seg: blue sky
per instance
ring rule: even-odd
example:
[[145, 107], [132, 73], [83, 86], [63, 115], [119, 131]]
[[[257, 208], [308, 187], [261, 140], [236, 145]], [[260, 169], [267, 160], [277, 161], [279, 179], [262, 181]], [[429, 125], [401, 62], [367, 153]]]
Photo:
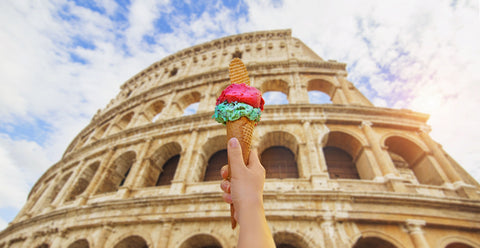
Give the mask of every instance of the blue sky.
[[[45, 0], [41, 1], [5, 0], [0, 2], [0, 53], [0, 166], [3, 172], [0, 176], [0, 229], [5, 228], [23, 205], [31, 187], [46, 169], [59, 160], [63, 152], [78, 132], [87, 125], [98, 109], [103, 108], [119, 91], [119, 86], [141, 70], [168, 55], [190, 46], [228, 35], [261, 30], [291, 28], [294, 37], [299, 38], [325, 60], [333, 59], [348, 64], [349, 80], [378, 107], [405, 108], [430, 114], [431, 136], [437, 141], [478, 180], [480, 180], [480, 117], [478, 113], [480, 85], [480, 20], [478, 0], [428, 0], [376, 1], [372, 0], [306, 1], [255, 0], [229, 1], [108, 0], [86, 1]], [[278, 101], [278, 95], [271, 94], [271, 101]], [[314, 99], [321, 102], [325, 100], [311, 94]]]

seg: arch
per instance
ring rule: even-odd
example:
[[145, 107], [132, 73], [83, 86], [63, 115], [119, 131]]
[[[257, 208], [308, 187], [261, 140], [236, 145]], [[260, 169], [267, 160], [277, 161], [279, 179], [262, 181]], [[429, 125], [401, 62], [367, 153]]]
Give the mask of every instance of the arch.
[[123, 130], [127, 127], [131, 120], [134, 114], [134, 113], [132, 110], [131, 112], [124, 114], [121, 118], [117, 123], [118, 127], [121, 129], [119, 130]]
[[202, 174], [199, 180], [207, 181], [216, 180], [221, 180], [219, 172], [219, 167], [220, 167], [228, 163], [228, 160], [225, 164], [225, 159], [227, 139], [226, 135], [218, 135], [208, 139], [203, 146], [203, 150], [204, 162], [202, 166]]
[[273, 80], [268, 80], [264, 82], [263, 83], [260, 88], [261, 92], [263, 93], [263, 97], [265, 100], [265, 105], [280, 104], [288, 104], [289, 92], [289, 87], [287, 82], [283, 80], [279, 79], [275, 79]]
[[447, 248], [474, 248], [474, 247], [464, 243], [456, 242], [455, 243], [451, 243], [444, 247]]
[[389, 242], [383, 239], [376, 237], [361, 237], [361, 238], [357, 240], [358, 241], [354, 244], [353, 248], [396, 248], [398, 247]]
[[186, 239], [186, 240], [182, 242], [179, 248], [221, 248], [223, 247], [220, 241], [214, 236], [210, 234], [194, 234]]
[[128, 248], [132, 247], [139, 248], [147, 248], [149, 247], [146, 240], [142, 237], [138, 235], [132, 235], [123, 239], [114, 246], [114, 248]]
[[480, 243], [475, 242], [461, 236], [447, 236], [439, 241], [437, 246], [435, 247], [446, 248], [469, 248], [480, 247]]
[[353, 240], [354, 240], [352, 248], [406, 248], [400, 241], [389, 235], [378, 231], [372, 230], [364, 231], [354, 236]]
[[100, 140], [106, 132], [106, 131], [108, 128], [110, 124], [108, 123], [107, 123], [95, 130], [93, 137], [94, 140]]
[[[74, 172], [70, 172], [65, 175], [54, 185], [52, 189], [48, 194], [45, 202], [48, 204], [52, 203], [59, 194], [62, 189], [66, 183], [73, 173]], [[55, 183], [55, 181], [51, 182], [54, 183]]]
[[79, 240], [78, 240], [70, 244], [67, 248], [89, 248], [90, 246], [89, 247], [89, 242], [85, 239], [81, 239]]
[[184, 115], [195, 114], [199, 103], [201, 99], [201, 95], [198, 91], [194, 91], [189, 93], [188, 93], [179, 98], [177, 103], [178, 105], [179, 111]]
[[136, 160], [136, 153], [133, 151], [127, 151], [121, 155], [116, 158], [110, 166], [110, 170], [107, 170], [108, 173], [110, 173], [101, 184], [99, 188], [97, 189], [96, 194], [111, 192], [118, 190], [119, 187], [122, 186], [126, 179], [133, 164]]
[[274, 241], [277, 247], [278, 248], [306, 248], [310, 247], [307, 241], [301, 236], [299, 234], [285, 231], [280, 231], [282, 232], [278, 232], [273, 235]]
[[180, 155], [182, 151], [181, 145], [177, 142], [170, 142], [163, 145], [159, 148], [154, 151], [152, 155], [148, 158], [149, 162], [144, 178], [143, 186], [149, 187], [154, 186], [169, 185], [171, 181], [174, 177], [180, 160]]
[[371, 179], [366, 175], [369, 173], [363, 172], [368, 170], [364, 168], [369, 168], [370, 163], [364, 152], [363, 145], [357, 138], [343, 131], [331, 131], [328, 135], [327, 142], [323, 148], [324, 156], [328, 171], [331, 179]]
[[149, 105], [145, 110], [144, 112], [146, 116], [149, 121], [154, 122], [158, 119], [163, 110], [165, 106], [165, 102], [162, 100], [157, 100]]
[[226, 148], [216, 152], [209, 158], [203, 181], [209, 181], [222, 180], [222, 178], [220, 174], [220, 170], [224, 165], [228, 164], [228, 157]]
[[288, 178], [299, 178], [298, 167], [296, 161], [295, 156], [291, 150], [285, 147], [281, 146], [272, 146], [263, 151], [260, 157], [261, 162], [264, 167], [266, 171], [266, 178], [281, 178], [279, 179]]
[[332, 103], [333, 96], [336, 88], [334, 84], [326, 80], [322, 79], [313, 79], [307, 82], [307, 89], [310, 103]]
[[298, 162], [299, 160], [298, 155], [299, 143], [296, 137], [290, 133], [282, 131], [275, 131], [265, 134], [261, 139], [258, 149], [262, 163], [266, 169], [266, 173], [267, 178], [299, 178], [300, 175]]
[[[408, 168], [413, 171], [414, 174], [419, 183], [423, 184], [438, 185], [442, 185], [444, 181], [437, 171], [437, 167], [434, 160], [430, 159], [428, 155], [428, 150], [425, 150], [409, 138], [402, 136], [392, 135], [384, 138], [384, 145], [387, 149], [394, 164], [398, 167], [402, 166]], [[403, 162], [407, 165], [401, 163]]]
[[66, 197], [65, 201], [70, 201], [75, 199], [75, 197], [79, 195], [84, 192], [84, 191], [88, 186], [91, 180], [92, 180], [98, 169], [100, 164], [100, 161], [95, 161], [86, 167], [82, 172], [79, 178], [72, 189], [68, 196]]
[[46, 243], [43, 243], [39, 245], [34, 248], [49, 248], [50, 246], [50, 245]]

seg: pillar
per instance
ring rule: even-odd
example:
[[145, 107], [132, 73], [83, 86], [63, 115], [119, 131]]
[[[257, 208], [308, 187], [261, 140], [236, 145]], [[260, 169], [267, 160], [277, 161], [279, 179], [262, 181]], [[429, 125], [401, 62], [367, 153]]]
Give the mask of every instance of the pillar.
[[348, 86], [346, 81], [341, 79], [339, 80], [336, 76], [335, 78], [340, 85], [343, 92], [345, 96], [345, 100], [346, 100], [345, 104], [349, 104], [353, 103], [353, 98], [350, 93], [350, 90]]
[[381, 147], [380, 142], [377, 136], [372, 127], [372, 122], [366, 121], [362, 121], [361, 127], [366, 137], [375, 158], [376, 163], [380, 170], [384, 178], [386, 178], [388, 186], [395, 192], [408, 192], [408, 190], [404, 184], [402, 179], [397, 175], [398, 173], [387, 151]]
[[93, 243], [91, 246], [93, 248], [104, 248], [105, 246], [106, 241], [107, 241], [109, 236], [113, 231], [113, 227], [109, 225], [103, 225], [101, 229], [94, 234]]
[[184, 193], [185, 189], [185, 180], [187, 176], [188, 171], [191, 167], [192, 162], [192, 158], [197, 148], [196, 146], [198, 133], [198, 130], [194, 129], [191, 134], [188, 145], [185, 151], [185, 156], [182, 156], [178, 166], [177, 171], [171, 186], [170, 190], [170, 194], [179, 194]]
[[372, 128], [372, 122], [366, 121], [362, 121], [361, 128], [364, 132], [365, 135], [374, 155], [378, 165], [384, 177], [388, 175], [393, 176], [397, 175], [396, 174], [396, 170], [394, 165], [389, 156], [386, 152], [382, 150], [379, 140], [376, 135]]
[[427, 242], [423, 233], [422, 227], [425, 226], [426, 222], [422, 220], [408, 219], [406, 221], [406, 228], [409, 235], [414, 245], [414, 248], [430, 248], [430, 247]]
[[197, 113], [204, 112], [213, 111], [213, 106], [215, 106], [217, 96], [215, 94], [217, 93], [213, 92], [213, 84], [211, 83], [209, 83], [206, 90], [201, 96], [201, 97], [197, 111]]
[[72, 188], [75, 184], [79, 178], [81, 174], [82, 167], [84, 167], [85, 161], [86, 160], [82, 160], [76, 167], [72, 174], [63, 187], [55, 199], [51, 204], [54, 208], [58, 206], [62, 200], [64, 200], [66, 195], [70, 192], [71, 192]]
[[426, 130], [420, 130], [419, 135], [428, 147], [432, 152], [433, 156], [440, 166], [446, 175], [449, 181], [453, 183], [462, 181], [462, 179], [455, 170], [442, 151], [439, 146], [428, 134]]
[[140, 177], [141, 173], [145, 168], [146, 167], [146, 163], [144, 163], [146, 154], [149, 150], [152, 143], [152, 138], [146, 138], [145, 140], [144, 138], [144, 143], [138, 148], [139, 152], [136, 158], [135, 162], [132, 166], [129, 174], [125, 181], [124, 186], [131, 188], [135, 187], [135, 186], [140, 184], [142, 179], [144, 178]]
[[84, 205], [87, 201], [90, 196], [94, 193], [98, 186], [100, 182], [102, 182], [104, 178], [107, 175], [104, 175], [106, 170], [106, 169], [110, 163], [111, 157], [112, 159], [114, 152], [115, 154], [116, 147], [112, 147], [114, 148], [109, 149], [107, 153], [104, 157], [98, 169], [88, 186], [85, 190], [80, 196], [81, 198], [80, 205]]

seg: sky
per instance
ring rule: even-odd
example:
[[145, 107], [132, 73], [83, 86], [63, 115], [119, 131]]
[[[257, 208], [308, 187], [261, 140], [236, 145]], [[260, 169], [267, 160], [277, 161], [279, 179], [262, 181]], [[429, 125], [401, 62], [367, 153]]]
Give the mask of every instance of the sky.
[[6, 227], [24, 204], [30, 190], [42, 173], [59, 160], [70, 142], [90, 121], [94, 114], [118, 94], [120, 85], [153, 63], [184, 48], [226, 36], [247, 32], [276, 29], [291, 29], [294, 37], [298, 38], [325, 60], [336, 60], [347, 64], [348, 78], [376, 106], [417, 111], [431, 115], [428, 123], [432, 128], [431, 136], [478, 181], [480, 181], [480, 116], [478, 109], [480, 105], [480, 33], [479, 0], [378, 0], [295, 1], [269, 0], [213, 1], [125, 0], [72, 1], [58, 0], [1, 0], [0, 5], [0, 103], [0, 223], [0, 230]]

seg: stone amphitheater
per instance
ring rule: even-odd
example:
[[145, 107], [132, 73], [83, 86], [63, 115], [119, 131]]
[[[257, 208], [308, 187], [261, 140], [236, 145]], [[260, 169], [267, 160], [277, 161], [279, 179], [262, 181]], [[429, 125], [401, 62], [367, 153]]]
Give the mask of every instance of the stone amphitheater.
[[[121, 85], [120, 93], [103, 109], [98, 111], [88, 125], [73, 140], [58, 163], [51, 166], [32, 188], [25, 205], [18, 215], [0, 235], [0, 248], [91, 248], [113, 247], [158, 248], [234, 248], [239, 230], [231, 230], [229, 206], [223, 202], [221, 197], [219, 168], [226, 163], [226, 128], [212, 119], [216, 98], [229, 83], [228, 64], [235, 57], [241, 58], [248, 68], [252, 84], [263, 92], [282, 92], [288, 104], [267, 105], [255, 132], [253, 146], [258, 152], [267, 171], [264, 194], [266, 215], [278, 248], [341, 248], [345, 247], [428, 248], [480, 248], [480, 185], [429, 136], [428, 115], [411, 111], [376, 107], [347, 79], [346, 64], [322, 59], [301, 41], [291, 36], [291, 30], [274, 30], [229, 36], [185, 49], [156, 62]], [[309, 95], [320, 92], [331, 100], [319, 103], [310, 100]]]

